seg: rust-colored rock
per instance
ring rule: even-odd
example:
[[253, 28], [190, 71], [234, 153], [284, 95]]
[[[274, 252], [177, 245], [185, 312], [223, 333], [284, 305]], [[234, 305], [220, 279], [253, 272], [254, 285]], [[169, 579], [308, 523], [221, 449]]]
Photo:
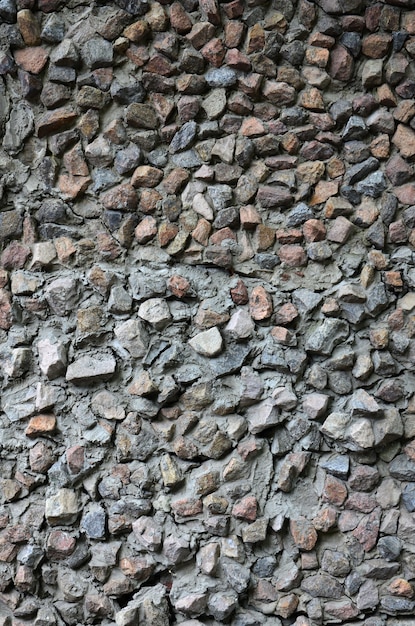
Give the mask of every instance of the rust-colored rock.
[[252, 318], [256, 321], [262, 321], [269, 318], [272, 314], [273, 310], [273, 306], [272, 299], [269, 293], [261, 286], [256, 286], [252, 291], [249, 298], [250, 313]]

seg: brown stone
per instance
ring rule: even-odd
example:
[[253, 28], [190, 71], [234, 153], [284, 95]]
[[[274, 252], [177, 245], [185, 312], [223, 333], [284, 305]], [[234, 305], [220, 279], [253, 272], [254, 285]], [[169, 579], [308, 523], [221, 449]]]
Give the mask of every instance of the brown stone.
[[35, 16], [30, 9], [23, 9], [17, 12], [17, 24], [21, 35], [23, 39], [26, 46], [39, 46], [41, 42], [40, 33], [40, 26], [38, 21]]
[[102, 196], [102, 202], [105, 208], [109, 210], [124, 211], [136, 211], [138, 202], [137, 193], [133, 186], [127, 183], [116, 186]]
[[313, 522], [315, 529], [323, 532], [327, 532], [331, 529], [335, 527], [337, 522], [337, 512], [335, 508], [330, 506], [325, 506], [320, 509], [316, 516], [314, 517]]
[[171, 26], [178, 34], [183, 35], [187, 34], [192, 28], [192, 22], [180, 2], [174, 2], [170, 8], [170, 20]]
[[154, 189], [143, 189], [141, 192], [139, 204], [139, 210], [146, 214], [154, 212], [156, 210], [158, 202], [163, 198], [160, 193]]
[[81, 144], [77, 143], [72, 149], [65, 153], [63, 158], [63, 162], [67, 170], [71, 176], [89, 176], [89, 172], [87, 164], [85, 160]]
[[322, 221], [315, 219], [310, 219], [305, 222], [303, 226], [303, 232], [305, 240], [308, 242], [323, 241], [326, 237], [326, 229]]
[[290, 518], [290, 531], [296, 546], [303, 550], [309, 551], [313, 549], [317, 541], [318, 537], [317, 533], [312, 523], [304, 517], [295, 520]]
[[35, 437], [41, 435], [45, 435], [50, 434], [54, 432], [56, 428], [56, 419], [55, 415], [51, 414], [41, 414], [31, 418], [27, 427], [25, 431], [25, 434], [30, 437]]
[[387, 588], [390, 593], [394, 595], [402, 597], [413, 598], [414, 594], [414, 589], [410, 582], [405, 579], [401, 578], [397, 578], [390, 583]]
[[148, 22], [144, 20], [140, 20], [133, 23], [127, 27], [124, 31], [123, 35], [136, 44], [145, 42], [148, 37], [150, 33], [150, 30]]
[[188, 181], [190, 176], [188, 170], [181, 168], [176, 168], [169, 173], [169, 174], [163, 181], [163, 186], [167, 193], [172, 194], [177, 194], [180, 190]]
[[187, 34], [186, 38], [190, 41], [194, 48], [198, 50], [204, 46], [213, 36], [215, 32], [215, 29], [213, 25], [207, 22], [198, 22], [192, 26], [191, 32]]
[[303, 91], [301, 95], [301, 103], [304, 108], [313, 111], [324, 111], [325, 107], [321, 92], [316, 88], [310, 88]]
[[148, 47], [143, 45], [139, 45], [131, 44], [129, 48], [126, 52], [127, 58], [135, 65], [140, 68], [144, 66], [147, 62], [149, 60], [149, 56]]
[[167, 285], [172, 294], [178, 298], [184, 298], [188, 293], [190, 288], [190, 284], [188, 280], [182, 276], [178, 275], [173, 275], [169, 280]]
[[341, 45], [337, 45], [330, 51], [330, 62], [328, 70], [329, 75], [334, 79], [343, 82], [347, 82], [352, 78], [354, 69], [354, 63], [352, 55]]
[[353, 229], [353, 224], [346, 218], [342, 216], [338, 216], [334, 221], [327, 235], [327, 239], [336, 243], [343, 244], [347, 241]]
[[314, 192], [310, 200], [309, 204], [312, 206], [326, 202], [330, 198], [338, 193], [339, 185], [338, 181], [326, 181], [320, 180], [315, 187]]
[[14, 57], [17, 65], [24, 70], [36, 75], [40, 73], [46, 65], [49, 55], [47, 51], [42, 47], [37, 46], [33, 47], [28, 47], [15, 50]]
[[227, 51], [225, 58], [225, 62], [229, 67], [245, 72], [249, 72], [251, 69], [251, 62], [248, 57], [241, 52], [236, 48], [232, 48]]
[[60, 190], [67, 198], [74, 199], [78, 196], [83, 194], [87, 189], [92, 179], [88, 176], [74, 176], [63, 174], [58, 178], [58, 185]]
[[408, 158], [412, 158], [415, 154], [415, 132], [410, 128], [402, 124], [399, 124], [395, 133], [392, 138], [392, 143], [396, 146], [403, 157]]
[[244, 24], [238, 21], [231, 20], [231, 21], [226, 22], [224, 29], [224, 42], [227, 48], [237, 48], [241, 44], [242, 38], [244, 34]]
[[200, 218], [195, 228], [191, 234], [193, 239], [197, 242], [204, 246], [207, 246], [212, 227], [211, 226], [210, 222], [203, 218]]
[[392, 41], [392, 35], [388, 33], [374, 33], [363, 38], [362, 43], [362, 53], [366, 56], [373, 59], [378, 59], [384, 57], [388, 52], [390, 48]]
[[256, 321], [261, 321], [269, 318], [272, 314], [273, 309], [273, 305], [271, 297], [269, 293], [261, 286], [256, 286], [252, 291], [249, 299], [250, 313], [252, 318]]
[[164, 222], [159, 226], [158, 231], [158, 239], [161, 247], [165, 247], [174, 240], [179, 231], [177, 224], [172, 224], [168, 222]]
[[389, 157], [390, 153], [390, 145], [389, 136], [386, 134], [382, 134], [377, 137], [371, 142], [370, 147], [370, 151], [372, 155], [376, 158], [381, 159], [385, 159]]
[[362, 546], [365, 552], [369, 552], [376, 544], [379, 532], [381, 515], [379, 509], [376, 509], [369, 514], [364, 516], [357, 526], [353, 531], [354, 536]]
[[230, 294], [233, 302], [238, 305], [242, 305], [246, 304], [249, 300], [248, 293], [246, 286], [241, 279], [239, 280], [236, 286], [230, 289]]
[[77, 116], [76, 112], [71, 109], [60, 108], [43, 114], [38, 120], [37, 125], [37, 133], [39, 138], [41, 138], [68, 129], [74, 122]]
[[163, 177], [163, 171], [154, 167], [146, 165], [136, 167], [131, 179], [131, 184], [135, 187], [154, 187], [158, 185], [161, 181]]
[[305, 55], [305, 60], [307, 64], [321, 68], [325, 68], [328, 64], [330, 55], [329, 50], [323, 47], [307, 47]]

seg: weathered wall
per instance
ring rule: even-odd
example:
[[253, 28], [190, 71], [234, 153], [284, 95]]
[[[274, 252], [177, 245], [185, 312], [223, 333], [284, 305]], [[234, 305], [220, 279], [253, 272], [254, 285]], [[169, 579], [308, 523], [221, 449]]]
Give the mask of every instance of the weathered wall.
[[171, 623], [305, 626], [349, 621], [369, 626], [414, 625], [415, 533], [415, 402], [413, 398], [415, 351], [415, 187], [412, 161], [415, 156], [415, 2], [411, 0], [258, 0], [108, 1], [0, 0], [1, 254], [0, 285], [1, 442], [0, 527], [0, 625], [104, 624], [164, 626]]

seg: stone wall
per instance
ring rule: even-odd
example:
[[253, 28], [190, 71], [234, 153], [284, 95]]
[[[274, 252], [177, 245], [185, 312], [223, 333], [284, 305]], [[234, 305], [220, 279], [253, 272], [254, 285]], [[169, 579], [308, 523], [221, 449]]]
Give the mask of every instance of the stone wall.
[[415, 181], [415, 0], [181, 0], [107, 0], [0, 0], [0, 262], [1, 468], [0, 496], [0, 626], [149, 625], [310, 626], [345, 622], [367, 626], [414, 626], [415, 582]]

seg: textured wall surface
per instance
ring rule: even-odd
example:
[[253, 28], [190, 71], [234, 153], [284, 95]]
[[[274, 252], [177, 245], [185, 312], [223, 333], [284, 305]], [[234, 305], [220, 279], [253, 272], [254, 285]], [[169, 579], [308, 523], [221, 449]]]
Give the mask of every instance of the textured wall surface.
[[414, 626], [415, 604], [415, 181], [415, 0], [250, 0], [114, 1], [0, 0], [0, 626], [148, 625], [315, 626], [340, 623], [369, 626]]

